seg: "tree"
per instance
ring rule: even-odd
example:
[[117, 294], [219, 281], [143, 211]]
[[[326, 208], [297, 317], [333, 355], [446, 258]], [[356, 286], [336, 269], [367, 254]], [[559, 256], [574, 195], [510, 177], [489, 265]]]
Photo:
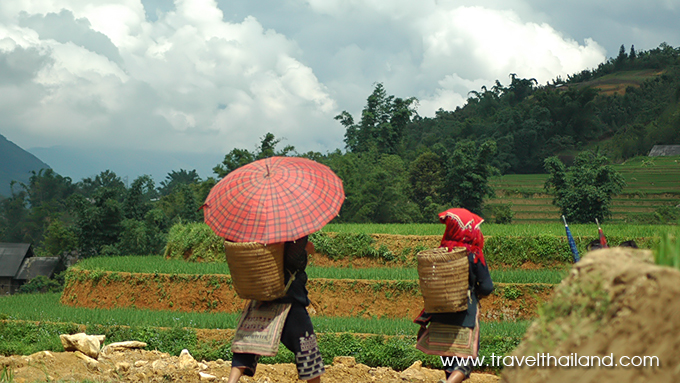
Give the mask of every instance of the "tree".
[[432, 202], [441, 200], [441, 195], [444, 184], [444, 180], [445, 170], [443, 161], [439, 156], [429, 151], [427, 151], [418, 156], [411, 164], [409, 172], [409, 179], [411, 198], [421, 206], [426, 208], [426, 201]]
[[63, 202], [76, 191], [76, 185], [72, 184], [71, 178], [62, 176], [49, 169], [42, 169], [38, 172], [32, 171], [28, 185], [22, 184], [22, 188], [26, 191], [28, 205], [29, 207], [28, 215], [23, 223], [23, 228], [28, 236], [27, 240], [35, 245], [41, 242], [45, 231], [51, 220], [61, 215], [68, 209]]
[[151, 208], [151, 200], [157, 197], [157, 195], [153, 179], [148, 175], [143, 175], [134, 180], [127, 191], [123, 204], [123, 210], [127, 219], [143, 220], [146, 214]]
[[625, 183], [623, 177], [608, 164], [608, 160], [605, 156], [585, 150], [577, 155], [572, 166], [567, 169], [563, 163], [555, 156], [545, 159], [544, 166], [549, 175], [544, 188], [554, 194], [553, 204], [559, 207], [561, 212], [570, 222], [583, 223], [593, 222], [596, 218], [601, 221], [611, 216], [609, 208], [613, 196], [620, 193]]
[[195, 169], [190, 171], [183, 169], [178, 170], [180, 171], [172, 171], [167, 175], [165, 180], [161, 182], [158, 190], [161, 196], [170, 195], [168, 194], [172, 193], [177, 186], [185, 184], [195, 184], [201, 182], [200, 177]]
[[242, 166], [260, 159], [276, 156], [288, 156], [294, 154], [295, 150], [294, 146], [288, 145], [278, 152], [276, 149], [277, 144], [282, 140], [276, 139], [273, 133], [268, 133], [261, 138], [261, 142], [256, 153], [243, 149], [234, 149], [226, 155], [222, 163], [213, 168], [213, 172], [221, 179], [231, 172]]
[[620, 69], [624, 66], [626, 61], [627, 61], [628, 57], [626, 53], [624, 45], [622, 44], [620, 48], [619, 53], [616, 59], [614, 64], [616, 69]]
[[491, 161], [497, 150], [496, 143], [490, 140], [479, 145], [472, 141], [461, 142], [456, 147], [448, 162], [445, 192], [453, 205], [465, 208], [478, 214], [482, 214], [483, 202], [486, 197], [494, 196], [494, 192], [488, 183], [488, 178], [497, 171], [490, 165]]
[[628, 57], [631, 62], [634, 62], [636, 58], [636, 52], [634, 46], [635, 45], [631, 45], [631, 47], [630, 52]]
[[124, 218], [123, 210], [121, 204], [118, 200], [115, 188], [108, 187], [104, 187], [95, 191], [92, 198], [86, 198], [78, 194], [74, 194], [68, 199], [72, 210], [76, 217], [75, 231], [78, 237], [79, 246], [85, 256], [99, 255], [105, 247], [114, 247], [119, 239], [121, 231], [121, 224]]
[[11, 196], [0, 201], [0, 241], [5, 242], [28, 242], [24, 227], [24, 222], [28, 216], [27, 201], [27, 194], [25, 190], [14, 191], [14, 187], [17, 183], [13, 180], [10, 184]]
[[350, 113], [344, 111], [335, 117], [346, 128], [345, 139], [346, 149], [351, 152], [366, 152], [373, 148], [382, 154], [398, 154], [401, 145], [406, 125], [411, 122], [411, 118], [416, 115], [417, 99], [413, 97], [407, 99], [397, 98], [388, 95], [382, 83], [378, 83], [367, 100], [367, 104], [362, 111], [361, 121], [356, 125]]

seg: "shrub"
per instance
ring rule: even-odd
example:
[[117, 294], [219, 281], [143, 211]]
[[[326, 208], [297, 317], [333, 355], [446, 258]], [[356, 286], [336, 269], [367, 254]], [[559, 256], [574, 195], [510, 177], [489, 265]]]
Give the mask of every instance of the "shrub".
[[223, 239], [219, 237], [204, 223], [193, 223], [183, 224], [179, 223], [172, 226], [168, 234], [168, 240], [164, 254], [166, 258], [179, 259], [185, 259], [193, 261], [201, 260], [208, 261], [224, 261], [225, 257], [223, 243]]
[[493, 208], [494, 220], [495, 224], [511, 224], [515, 213], [511, 208], [513, 204], [501, 204]]
[[55, 279], [51, 279], [45, 276], [39, 275], [28, 282], [22, 285], [19, 289], [19, 293], [54, 293], [63, 291], [64, 286], [62, 277], [61, 282]]

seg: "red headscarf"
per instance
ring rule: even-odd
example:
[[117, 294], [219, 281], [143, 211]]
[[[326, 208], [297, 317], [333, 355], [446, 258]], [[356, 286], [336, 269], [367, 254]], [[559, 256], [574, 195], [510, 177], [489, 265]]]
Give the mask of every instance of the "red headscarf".
[[474, 254], [474, 263], [480, 260], [483, 265], [486, 266], [485, 260], [483, 254], [484, 239], [481, 231], [479, 227], [484, 220], [480, 217], [466, 209], [460, 208], [453, 208], [438, 214], [440, 221], [446, 225], [446, 229], [440, 245], [440, 247], [448, 247], [450, 252], [454, 247], [464, 247]]

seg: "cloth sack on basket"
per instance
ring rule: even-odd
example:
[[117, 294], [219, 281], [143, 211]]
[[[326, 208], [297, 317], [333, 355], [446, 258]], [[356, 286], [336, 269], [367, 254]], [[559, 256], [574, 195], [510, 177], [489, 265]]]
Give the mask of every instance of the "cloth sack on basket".
[[237, 353], [246, 353], [267, 356], [274, 356], [277, 354], [284, 324], [291, 307], [291, 303], [282, 303], [260, 302], [253, 300], [247, 302], [239, 321], [238, 325], [231, 348], [232, 352]]

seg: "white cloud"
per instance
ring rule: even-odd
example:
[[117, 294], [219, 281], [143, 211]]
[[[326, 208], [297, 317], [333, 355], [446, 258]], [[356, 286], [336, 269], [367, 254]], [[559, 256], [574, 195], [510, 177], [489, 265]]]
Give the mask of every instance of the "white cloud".
[[446, 72], [447, 63], [469, 61], [469, 65], [456, 65], [455, 68], [466, 68], [470, 76], [504, 78], [511, 72], [523, 77], [533, 77], [542, 83], [554, 78], [559, 74], [563, 75], [575, 73], [585, 68], [595, 66], [604, 60], [604, 49], [591, 40], [586, 41], [584, 46], [565, 38], [547, 24], [524, 23], [515, 12], [491, 10], [479, 7], [461, 7], [442, 12], [438, 12], [423, 20], [419, 27], [423, 36], [424, 46], [423, 71]]
[[[398, 96], [407, 97], [416, 94], [420, 100], [419, 114], [431, 117], [438, 108], [451, 110], [463, 105], [470, 90], [478, 90], [483, 85], [491, 87], [497, 79], [506, 85], [510, 72], [526, 78], [535, 78], [541, 83], [594, 67], [605, 60], [605, 50], [592, 39], [586, 39], [581, 44], [563, 35], [546, 23], [530, 21], [539, 17], [525, 1], [440, 1], [426, 0], [418, 2], [403, 0], [398, 1], [378, 0], [359, 1], [327, 0], [307, 0], [310, 8], [319, 13], [339, 19], [349, 18], [361, 28], [364, 24], [377, 23], [379, 27], [401, 32], [410, 37], [406, 40], [401, 36], [400, 52], [393, 47], [380, 58], [375, 57], [382, 47], [370, 38], [341, 47], [342, 59], [351, 53], [354, 66], [361, 67], [361, 60], [370, 62], [376, 67], [385, 67], [380, 77], [370, 80], [384, 82], [389, 92], [403, 92]], [[463, 84], [475, 85], [466, 89]]]
[[[102, 2], [29, 0], [1, 5], [0, 52], [8, 54], [19, 48], [34, 48], [50, 59], [34, 76], [31, 97], [38, 98], [37, 103], [24, 104], [11, 111], [13, 124], [0, 125], [6, 135], [25, 146], [76, 145], [96, 145], [194, 151], [209, 150], [226, 152], [235, 147], [252, 148], [266, 132], [270, 131], [307, 150], [332, 150], [342, 131], [330, 132], [314, 129], [324, 120], [331, 121], [337, 110], [336, 103], [311, 70], [294, 57], [301, 51], [294, 42], [271, 30], [265, 30], [255, 18], [249, 17], [238, 23], [223, 22], [222, 12], [213, 0], [177, 0], [175, 10], [163, 15], [155, 22], [146, 22], [141, 1], [126, 0]], [[69, 22], [102, 34], [110, 40], [122, 60], [117, 63], [87, 48], [90, 44], [43, 37], [52, 25], [67, 26]], [[6, 111], [17, 103], [0, 94], [0, 110]], [[53, 22], [58, 13], [59, 23], [41, 23], [41, 18], [49, 16]], [[40, 25], [40, 34], [28, 25]], [[18, 19], [30, 20], [18, 27]]]

